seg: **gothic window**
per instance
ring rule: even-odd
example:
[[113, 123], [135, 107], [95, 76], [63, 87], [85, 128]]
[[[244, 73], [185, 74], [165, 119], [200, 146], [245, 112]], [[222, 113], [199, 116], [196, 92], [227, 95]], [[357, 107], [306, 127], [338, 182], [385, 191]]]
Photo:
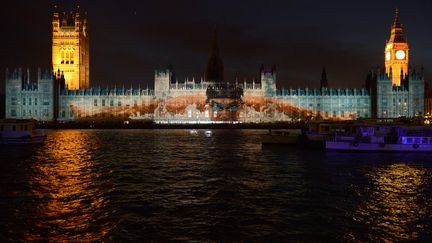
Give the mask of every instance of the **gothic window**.
[[69, 51], [66, 51], [65, 60], [66, 58], [66, 64], [69, 64], [69, 61], [70, 55]]
[[70, 64], [74, 64], [74, 52], [73, 50], [70, 54]]
[[61, 50], [61, 64], [64, 64], [65, 56], [65, 54], [64, 50]]
[[98, 106], [98, 104], [97, 99], [94, 99], [94, 106]]
[[23, 104], [25, 107], [26, 103], [26, 98], [23, 98]]
[[35, 102], [34, 103], [36, 107], [37, 105], [37, 98], [35, 98]]

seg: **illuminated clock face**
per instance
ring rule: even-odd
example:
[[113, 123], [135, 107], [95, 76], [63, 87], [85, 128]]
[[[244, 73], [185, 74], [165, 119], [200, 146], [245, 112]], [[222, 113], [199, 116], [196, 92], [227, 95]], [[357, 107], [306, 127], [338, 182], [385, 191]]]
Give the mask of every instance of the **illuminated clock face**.
[[397, 51], [396, 52], [396, 58], [400, 60], [400, 59], [404, 59], [405, 57], [405, 52], [403, 50], [399, 50]]
[[391, 57], [391, 53], [389, 52], [387, 52], [386, 55], [386, 60], [389, 61]]

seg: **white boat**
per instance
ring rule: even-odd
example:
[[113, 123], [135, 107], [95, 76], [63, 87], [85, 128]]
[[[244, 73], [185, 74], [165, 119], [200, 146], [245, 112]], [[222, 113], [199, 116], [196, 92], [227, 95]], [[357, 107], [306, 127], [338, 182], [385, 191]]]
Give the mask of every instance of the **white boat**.
[[301, 129], [271, 129], [268, 134], [265, 134], [261, 135], [261, 140], [262, 144], [278, 144], [291, 145], [295, 145], [299, 144], [300, 140], [300, 137], [302, 133]]
[[366, 125], [362, 126], [359, 126], [358, 132], [350, 136], [346, 135], [341, 136], [336, 133], [333, 138], [325, 141], [325, 147], [327, 150], [350, 151], [375, 152], [432, 152], [432, 129], [425, 127], [409, 127], [385, 125]]
[[325, 141], [331, 139], [335, 133], [342, 134], [352, 134], [353, 121], [333, 122], [335, 121], [320, 121], [318, 122], [310, 122], [306, 130], [303, 134], [302, 141], [306, 146], [314, 148], [325, 148]]
[[34, 124], [35, 124], [33, 120], [0, 120], [0, 143], [5, 144], [28, 144], [39, 143], [43, 142], [43, 141], [46, 136], [43, 130], [34, 129]]

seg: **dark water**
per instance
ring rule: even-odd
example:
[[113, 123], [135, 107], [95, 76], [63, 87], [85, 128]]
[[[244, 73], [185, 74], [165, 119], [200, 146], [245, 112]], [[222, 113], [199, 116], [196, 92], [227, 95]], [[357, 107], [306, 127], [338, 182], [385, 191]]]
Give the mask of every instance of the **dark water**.
[[198, 136], [191, 136], [188, 130], [67, 130], [49, 132], [45, 144], [33, 146], [3, 146], [0, 150], [0, 240], [105, 241], [257, 241], [277, 242], [282, 241], [432, 241], [432, 156], [428, 154], [365, 154], [333, 153], [294, 148], [262, 148], [258, 136], [262, 131], [240, 130], [215, 130], [212, 138], [206, 138], [201, 130]]

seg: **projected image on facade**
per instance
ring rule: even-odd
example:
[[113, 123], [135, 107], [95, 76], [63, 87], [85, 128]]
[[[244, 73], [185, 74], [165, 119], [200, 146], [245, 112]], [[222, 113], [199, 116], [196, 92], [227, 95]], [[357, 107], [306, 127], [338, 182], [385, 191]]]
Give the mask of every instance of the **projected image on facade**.
[[89, 36], [86, 17], [80, 14], [78, 9], [74, 14], [60, 14], [55, 10], [52, 24], [53, 71], [38, 71], [37, 81], [30, 80], [30, 71], [20, 69], [6, 70], [6, 118], [17, 119], [35, 119], [41, 121], [72, 121], [84, 119], [100, 120], [107, 119], [124, 119], [151, 120], [157, 123], [226, 123], [241, 122], [248, 123], [293, 122], [319, 117], [323, 119], [346, 120], [361, 118], [387, 118], [420, 116], [424, 114], [424, 84], [423, 69], [409, 69], [409, 60], [408, 43], [404, 35], [402, 25], [399, 20], [399, 12], [396, 13], [391, 29], [390, 37], [385, 46], [384, 67], [370, 71], [363, 88], [330, 88], [325, 69], [323, 70], [319, 88], [277, 88], [277, 69], [260, 67], [260, 76], [258, 80], [241, 82], [224, 79], [224, 67], [219, 50], [218, 35], [215, 30], [205, 73], [205, 78], [179, 81], [175, 78], [173, 66], [157, 68], [154, 73], [154, 89], [116, 87], [104, 88], [91, 87], [89, 77]]

